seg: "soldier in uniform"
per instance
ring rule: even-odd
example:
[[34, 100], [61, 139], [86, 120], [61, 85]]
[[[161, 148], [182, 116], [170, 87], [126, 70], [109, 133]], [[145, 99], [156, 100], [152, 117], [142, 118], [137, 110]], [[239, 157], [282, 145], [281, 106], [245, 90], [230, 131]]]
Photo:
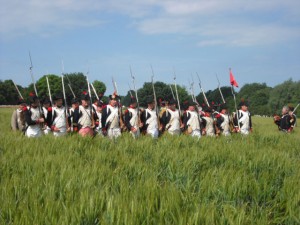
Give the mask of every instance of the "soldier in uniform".
[[224, 104], [220, 106], [220, 113], [216, 115], [216, 120], [217, 118], [216, 124], [222, 135], [223, 134], [225, 136], [229, 136], [231, 135], [230, 130], [230, 118], [228, 112], [228, 107]]
[[71, 101], [72, 106], [71, 107], [69, 110], [69, 115], [70, 127], [70, 131], [73, 132], [78, 132], [78, 127], [77, 123], [74, 123], [74, 114], [75, 110], [78, 111], [79, 109], [79, 100], [75, 98], [74, 97]]
[[25, 131], [25, 136], [30, 137], [41, 137], [43, 132], [42, 133], [43, 124], [45, 121], [42, 111], [42, 109], [40, 107], [40, 103], [38, 97], [34, 95], [31, 95], [29, 99], [30, 103], [30, 104], [29, 108], [25, 107], [24, 106], [23, 110], [25, 121], [26, 126]]
[[162, 115], [161, 119], [162, 129], [168, 131], [169, 134], [174, 135], [180, 135], [181, 131], [181, 121], [180, 114], [178, 109], [176, 109], [176, 100], [174, 99], [170, 99], [168, 107]]
[[26, 103], [23, 99], [19, 99], [18, 102], [19, 107], [15, 110], [13, 112], [11, 119], [11, 129], [14, 131], [24, 131], [25, 127], [25, 120], [24, 116], [23, 109], [26, 108]]
[[55, 105], [52, 110], [53, 114], [52, 120], [51, 123], [51, 129], [53, 133], [53, 135], [57, 137], [60, 136], [65, 136], [70, 129], [69, 130], [70, 125], [68, 120], [68, 116], [66, 112], [68, 109], [65, 108], [65, 106], [63, 106], [63, 99], [62, 95], [57, 95], [55, 98]]
[[293, 112], [295, 108], [293, 106], [289, 106], [289, 114], [291, 117], [292, 118], [291, 123], [293, 124], [290, 126], [294, 129], [296, 127], [297, 117], [296, 119], [296, 114]]
[[248, 106], [249, 106], [247, 102], [242, 100], [239, 105], [240, 109], [239, 111], [238, 109], [238, 115], [235, 115], [234, 120], [235, 131], [239, 132], [244, 135], [248, 135], [251, 131], [252, 133], [252, 124], [251, 115], [249, 111], [248, 110]]
[[96, 112], [94, 117], [95, 123], [95, 129], [96, 133], [100, 136], [103, 136], [102, 129], [102, 125], [101, 120], [102, 116], [103, 108], [105, 108], [105, 106], [103, 102], [104, 101], [99, 100], [97, 104], [97, 107]]
[[78, 128], [78, 132], [82, 137], [87, 136], [94, 136], [94, 129], [93, 131], [94, 125], [93, 114], [92, 109], [90, 105], [90, 99], [86, 92], [84, 92], [81, 97], [81, 104], [78, 108], [74, 110], [74, 114], [73, 125], [76, 131]]
[[202, 134], [203, 136], [205, 135], [211, 137], [215, 137], [216, 133], [214, 125], [214, 118], [212, 116], [212, 109], [209, 107], [205, 107], [204, 110], [204, 114], [205, 115], [201, 116], [203, 128], [202, 130]]
[[191, 136], [201, 138], [201, 127], [199, 114], [196, 109], [196, 105], [198, 104], [192, 101], [189, 101], [189, 105], [183, 116], [183, 123], [187, 134]]
[[282, 109], [282, 117], [274, 115], [274, 122], [278, 127], [279, 130], [285, 132], [289, 133], [292, 132], [293, 128], [293, 121], [294, 123], [293, 117], [289, 114], [289, 110], [290, 111], [288, 106], [284, 106]]
[[125, 118], [125, 124], [127, 128], [127, 129], [132, 135], [135, 139], [139, 137], [140, 135], [140, 128], [142, 125], [140, 115], [142, 114], [138, 111], [137, 106], [137, 101], [135, 97], [131, 97], [131, 101], [130, 105], [124, 114]]
[[42, 102], [43, 103], [43, 107], [42, 107], [45, 119], [45, 127], [43, 129], [44, 134], [47, 135], [51, 133], [51, 128], [50, 128], [52, 121], [53, 114], [52, 109], [51, 102], [49, 98], [44, 98]]
[[143, 125], [143, 130], [145, 130], [146, 134], [148, 134], [152, 136], [152, 138], [158, 138], [159, 134], [158, 125], [159, 127], [158, 121], [158, 117], [157, 113], [155, 109], [155, 103], [153, 97], [150, 97], [150, 95], [147, 99], [147, 107], [143, 112], [141, 118]]
[[120, 98], [115, 92], [113, 95], [109, 95], [109, 99], [110, 99], [109, 103], [104, 109], [103, 108], [101, 121], [102, 125], [102, 130], [103, 134], [108, 136], [111, 139], [117, 138], [117, 137], [121, 136], [121, 128], [120, 124], [121, 116], [119, 113], [118, 101]]

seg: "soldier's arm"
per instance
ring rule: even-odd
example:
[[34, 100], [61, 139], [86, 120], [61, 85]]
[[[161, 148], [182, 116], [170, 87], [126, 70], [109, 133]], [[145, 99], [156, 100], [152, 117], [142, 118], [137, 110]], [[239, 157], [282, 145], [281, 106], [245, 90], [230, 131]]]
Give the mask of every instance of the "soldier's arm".
[[129, 111], [130, 110], [126, 110], [124, 114], [125, 120], [124, 118], [125, 124], [125, 125], [129, 131], [132, 129], [132, 124], [131, 126], [130, 121], [132, 117], [132, 116]]
[[33, 125], [35, 125], [39, 123], [38, 119], [37, 121], [33, 121], [31, 118], [31, 113], [29, 109], [28, 111], [27, 107], [25, 110], [24, 108], [24, 117], [26, 122], [28, 126]]

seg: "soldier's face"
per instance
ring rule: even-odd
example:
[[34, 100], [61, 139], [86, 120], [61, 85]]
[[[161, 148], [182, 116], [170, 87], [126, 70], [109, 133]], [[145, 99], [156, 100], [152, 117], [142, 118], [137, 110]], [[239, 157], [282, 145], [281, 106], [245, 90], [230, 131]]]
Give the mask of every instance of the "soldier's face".
[[19, 105], [19, 109], [23, 109], [23, 108], [27, 106], [25, 105], [27, 104], [23, 103]]
[[134, 109], [135, 107], [136, 109], [137, 103], [131, 103], [131, 105]]
[[168, 107], [172, 110], [175, 110], [176, 108], [176, 104], [173, 104]]
[[223, 114], [227, 114], [227, 109], [222, 109], [221, 112]]
[[83, 107], [87, 107], [89, 102], [86, 100], [82, 100], [82, 105]]
[[154, 103], [148, 103], [148, 108], [150, 109], [154, 109]]
[[110, 102], [111, 106], [116, 106], [117, 105], [117, 101], [114, 99], [113, 98]]
[[62, 106], [63, 100], [62, 99], [58, 99], [57, 101], [56, 99], [56, 104], [59, 108], [60, 107]]
[[102, 106], [98, 106], [97, 108], [97, 112], [100, 112], [101, 114], [102, 110]]
[[286, 107], [282, 108], [282, 114], [285, 114], [289, 111], [285, 108]]
[[248, 106], [244, 105], [240, 108], [244, 111], [247, 111], [248, 110]]
[[195, 111], [195, 106], [189, 106], [189, 111]]

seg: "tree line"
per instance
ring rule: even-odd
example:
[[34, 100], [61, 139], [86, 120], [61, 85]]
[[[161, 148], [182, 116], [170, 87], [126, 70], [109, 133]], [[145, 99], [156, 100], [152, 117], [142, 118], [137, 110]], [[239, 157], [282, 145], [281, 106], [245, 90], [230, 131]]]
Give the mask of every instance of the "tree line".
[[[256, 83], [246, 84], [236, 93], [236, 99], [238, 104], [242, 98], [249, 103], [252, 114], [265, 115], [272, 115], [280, 112], [283, 105], [291, 105], [296, 106], [300, 100], [300, 81], [294, 81], [290, 79], [274, 87], [267, 86], [266, 83]], [[70, 73], [65, 75], [65, 88], [68, 101], [70, 101], [73, 97], [72, 89], [76, 97], [80, 97], [83, 91], [87, 91], [87, 85], [86, 78], [83, 73]], [[46, 79], [46, 76], [48, 77], [52, 97], [62, 93], [61, 76], [51, 74], [41, 77], [36, 83], [39, 96], [45, 97], [49, 97]], [[16, 105], [20, 97], [19, 96], [12, 80], [0, 81], [0, 105]], [[166, 84], [166, 83], [158, 81], [154, 83], [157, 98], [157, 102], [173, 98], [173, 93], [176, 97], [174, 84]], [[145, 82], [141, 88], [137, 90], [139, 101], [141, 106], [146, 106], [146, 102], [147, 96], [153, 95], [153, 88], [151, 82]], [[210, 105], [218, 105], [223, 103], [218, 87], [205, 93]], [[224, 97], [224, 99], [230, 110], [235, 110], [234, 101], [232, 91], [230, 86], [225, 86], [220, 88]], [[190, 88], [181, 85], [177, 85], [178, 94], [181, 104], [191, 99]], [[96, 80], [92, 83], [95, 88], [98, 95], [104, 94], [102, 100], [106, 103], [109, 97], [105, 94], [106, 86], [103, 82]], [[17, 86], [25, 100], [29, 95], [30, 92], [34, 92], [33, 84], [31, 84], [27, 87]], [[127, 107], [130, 103], [130, 99], [132, 95], [135, 96], [134, 90], [129, 90], [125, 96], [121, 96], [121, 103]], [[202, 93], [195, 93], [195, 96], [200, 105], [204, 104], [204, 98]], [[92, 97], [95, 98], [95, 95], [92, 90]]]

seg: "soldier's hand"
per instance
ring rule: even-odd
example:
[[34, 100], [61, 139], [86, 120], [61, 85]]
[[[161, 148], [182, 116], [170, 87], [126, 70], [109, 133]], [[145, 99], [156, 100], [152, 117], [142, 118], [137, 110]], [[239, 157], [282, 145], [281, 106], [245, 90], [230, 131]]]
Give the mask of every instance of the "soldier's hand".
[[38, 123], [43, 123], [44, 122], [44, 118], [39, 118], [38, 121]]
[[69, 126], [67, 129], [68, 134], [71, 130], [71, 128]]
[[52, 131], [57, 132], [61, 131], [55, 126], [53, 126], [51, 127]]
[[138, 130], [134, 127], [132, 127], [131, 130], [133, 133], [136, 133], [137, 131]]

